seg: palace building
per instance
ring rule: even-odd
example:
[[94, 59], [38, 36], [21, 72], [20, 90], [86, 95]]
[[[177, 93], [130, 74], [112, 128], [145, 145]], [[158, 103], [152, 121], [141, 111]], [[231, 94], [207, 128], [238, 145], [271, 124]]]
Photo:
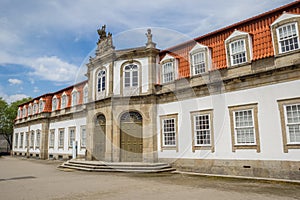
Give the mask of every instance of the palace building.
[[116, 50], [113, 44], [113, 35], [106, 32], [105, 26], [98, 30], [99, 38], [95, 55], [91, 57], [87, 65], [87, 80], [56, 92], [45, 94], [19, 106], [18, 115], [15, 122], [14, 135], [13, 154], [44, 159], [72, 159], [73, 141], [77, 144], [77, 157], [81, 158], [111, 162], [136, 162], [155, 163], [159, 162], [170, 163], [178, 170], [212, 174], [281, 178], [300, 180], [300, 49], [299, 45], [300, 25], [300, 0], [294, 2], [177, 45], [164, 50], [157, 49], [149, 28], [146, 33], [146, 45], [129, 49]]

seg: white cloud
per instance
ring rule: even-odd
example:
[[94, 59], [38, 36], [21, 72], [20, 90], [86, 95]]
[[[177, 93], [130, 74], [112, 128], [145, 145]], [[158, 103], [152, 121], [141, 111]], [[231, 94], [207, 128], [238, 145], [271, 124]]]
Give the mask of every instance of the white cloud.
[[22, 80], [16, 79], [8, 79], [8, 82], [12, 85], [22, 84]]
[[61, 60], [55, 56], [51, 56], [53, 57], [42, 57], [35, 59], [31, 61], [30, 66], [34, 71], [29, 74], [32, 76], [36, 76], [43, 80], [47, 80], [57, 82], [69, 82], [74, 80], [75, 79], [78, 68], [78, 67], [74, 65]]

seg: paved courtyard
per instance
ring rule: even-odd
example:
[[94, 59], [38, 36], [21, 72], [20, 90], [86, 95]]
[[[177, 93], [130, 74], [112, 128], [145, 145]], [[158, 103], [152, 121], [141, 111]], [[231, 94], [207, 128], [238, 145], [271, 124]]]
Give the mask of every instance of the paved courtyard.
[[96, 173], [66, 170], [62, 171], [56, 168], [60, 163], [56, 161], [28, 160], [20, 158], [2, 157], [0, 160], [0, 199], [7, 200], [11, 199], [15, 200], [20, 199], [62, 199], [66, 200], [81, 199], [107, 199], [111, 200], [116, 199], [141, 199], [146, 200], [173, 199], [199, 199], [222, 200], [226, 199], [235, 200], [251, 200], [255, 199], [260, 200], [279, 200], [300, 199], [300, 184], [294, 184], [245, 180], [193, 176], [178, 174], [137, 174], [115, 173]]

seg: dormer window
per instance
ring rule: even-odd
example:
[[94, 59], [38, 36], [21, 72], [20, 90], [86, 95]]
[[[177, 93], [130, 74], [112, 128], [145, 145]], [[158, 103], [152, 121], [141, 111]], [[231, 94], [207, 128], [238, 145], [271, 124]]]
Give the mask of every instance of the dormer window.
[[32, 115], [32, 106], [33, 105], [29, 104], [28, 109], [28, 115]]
[[78, 93], [76, 89], [75, 88], [72, 92], [72, 106], [76, 106], [78, 104], [79, 96], [79, 91]]
[[169, 83], [175, 81], [175, 80], [177, 77], [177, 72], [176, 74], [177, 66], [177, 60], [172, 56], [168, 54], [167, 53], [163, 59], [162, 59], [160, 63], [161, 65], [161, 77], [162, 83]]
[[18, 111], [18, 118], [22, 118], [21, 108], [19, 108]]
[[33, 106], [33, 114], [37, 114], [38, 112], [38, 105], [36, 101]]
[[211, 60], [210, 51], [208, 47], [197, 43], [194, 47], [189, 53], [190, 53], [191, 72], [191, 76], [202, 74], [206, 72], [210, 69], [211, 64]]
[[280, 28], [277, 28], [278, 41], [279, 45], [279, 52], [282, 53], [283, 53], [299, 49], [299, 34], [297, 26], [297, 23], [290, 23], [292, 24], [288, 24], [278, 27]]
[[56, 96], [55, 95], [52, 99], [52, 111], [55, 111], [57, 108], [58, 104], [58, 100]]
[[250, 36], [249, 33], [244, 32], [236, 30], [225, 40], [225, 41], [227, 57], [227, 65], [230, 66], [236, 66], [249, 63], [251, 61], [252, 57], [252, 41]]
[[66, 108], [67, 104], [67, 95], [65, 93], [62, 95], [61, 102], [61, 109], [62, 109]]
[[39, 102], [39, 113], [43, 112], [45, 104], [43, 100], [41, 99]]
[[84, 104], [88, 102], [88, 86], [87, 83], [84, 87], [83, 92], [83, 102]]
[[247, 62], [246, 54], [245, 41], [243, 38], [242, 40], [238, 40], [231, 43], [230, 44], [230, 57], [232, 65], [236, 65], [241, 64]]
[[281, 54], [294, 51], [300, 49], [299, 44], [299, 33], [300, 15], [295, 14], [283, 13], [279, 18], [274, 21], [271, 25], [272, 36], [274, 49], [275, 51], [275, 55]]
[[22, 110], [22, 116], [25, 117], [26, 117], [26, 116], [27, 112], [26, 114], [27, 110], [25, 106], [24, 106]]

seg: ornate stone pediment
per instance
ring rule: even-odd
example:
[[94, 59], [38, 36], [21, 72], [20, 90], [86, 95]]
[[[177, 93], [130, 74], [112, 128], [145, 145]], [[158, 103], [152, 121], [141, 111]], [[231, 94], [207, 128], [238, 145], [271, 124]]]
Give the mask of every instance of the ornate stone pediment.
[[105, 53], [113, 51], [116, 48], [113, 46], [112, 35], [110, 32], [106, 33], [106, 25], [103, 25], [102, 28], [97, 30], [99, 37], [99, 41], [98, 39], [97, 46], [98, 46], [96, 52], [97, 57], [99, 55], [105, 54]]

